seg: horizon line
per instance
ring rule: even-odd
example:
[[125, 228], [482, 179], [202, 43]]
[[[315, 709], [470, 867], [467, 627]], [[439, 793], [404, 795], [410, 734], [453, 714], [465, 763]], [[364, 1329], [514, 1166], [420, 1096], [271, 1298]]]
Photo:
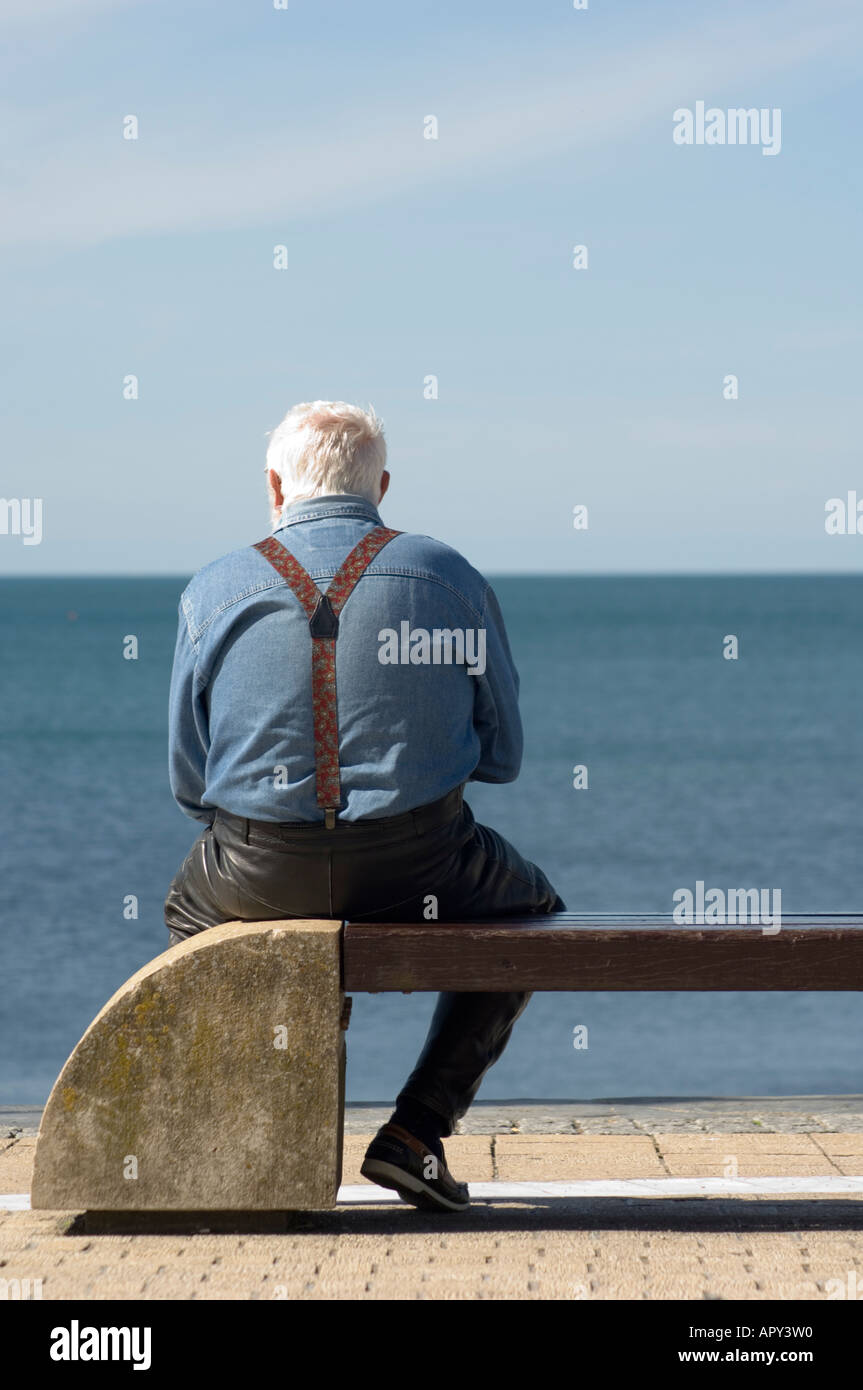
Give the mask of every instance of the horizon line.
[[[853, 577], [863, 578], [863, 568], [854, 570], [837, 569], [687, 570], [529, 570], [508, 571], [488, 569], [479, 571], [488, 579], [546, 578], [550, 579], [573, 578], [597, 579], [634, 578], [815, 578]], [[65, 571], [11, 574], [0, 573], [0, 581], [81, 579], [88, 580], [125, 580], [148, 579], [173, 580], [187, 584], [197, 572], [166, 571]]]

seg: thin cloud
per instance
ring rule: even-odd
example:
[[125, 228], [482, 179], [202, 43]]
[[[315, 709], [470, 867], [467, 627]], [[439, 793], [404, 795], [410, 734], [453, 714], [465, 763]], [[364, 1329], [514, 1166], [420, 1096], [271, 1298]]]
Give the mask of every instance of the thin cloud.
[[[620, 142], [647, 123], [667, 118], [669, 144], [672, 110], [701, 96], [717, 96], [725, 88], [739, 94], [743, 81], [757, 86], [746, 104], [766, 104], [763, 81], [771, 75], [803, 67], [837, 51], [846, 55], [860, 39], [860, 20], [842, 4], [797, 10], [787, 7], [769, 22], [763, 16], [674, 38], [659, 37], [649, 45], [541, 87], [524, 85], [515, 74], [497, 70], [495, 85], [478, 91], [442, 93], [435, 107], [442, 126], [439, 142], [422, 140], [423, 111], [408, 96], [384, 109], [376, 102], [363, 131], [346, 141], [342, 128], [325, 131], [315, 122], [315, 137], [299, 146], [274, 133], [270, 119], [262, 113], [262, 129], [239, 140], [228, 131], [212, 130], [210, 149], [162, 150], [148, 133], [144, 111], [140, 141], [122, 141], [118, 111], [116, 148], [106, 155], [105, 130], [67, 134], [62, 150], [20, 152], [14, 196], [8, 196], [0, 243], [86, 245], [124, 236], [233, 229], [275, 222], [286, 227], [296, 220], [381, 201], [438, 182], [482, 179], [552, 159], [615, 145], [615, 157], [627, 156]], [[82, 158], [91, 138], [97, 154]], [[54, 0], [38, 0], [47, 9]]]

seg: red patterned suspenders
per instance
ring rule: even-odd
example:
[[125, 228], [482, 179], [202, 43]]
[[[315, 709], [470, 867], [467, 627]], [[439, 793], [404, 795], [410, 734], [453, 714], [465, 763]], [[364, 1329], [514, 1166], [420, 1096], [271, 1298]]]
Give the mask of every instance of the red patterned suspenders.
[[341, 611], [360, 577], [382, 548], [401, 532], [380, 526], [370, 531], [356, 546], [341, 565], [325, 593], [318, 589], [308, 573], [273, 535], [255, 546], [285, 580], [301, 603], [308, 619], [312, 642], [312, 682], [317, 802], [324, 811], [326, 828], [333, 828], [341, 801], [338, 718], [336, 690], [335, 650]]

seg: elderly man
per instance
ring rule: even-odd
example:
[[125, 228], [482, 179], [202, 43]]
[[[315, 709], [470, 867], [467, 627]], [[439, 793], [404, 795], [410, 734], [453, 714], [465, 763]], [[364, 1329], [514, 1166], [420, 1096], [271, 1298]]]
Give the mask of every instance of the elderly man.
[[[518, 775], [522, 750], [518, 682], [498, 604], [490, 585], [459, 553], [434, 539], [385, 528], [377, 509], [389, 487], [384, 436], [375, 415], [338, 401], [294, 406], [271, 436], [266, 462], [273, 527], [272, 535], [212, 563], [196, 575], [183, 594], [170, 698], [170, 771], [173, 794], [184, 812], [207, 825], [170, 887], [164, 912], [172, 944], [224, 921], [316, 917], [403, 921], [546, 913], [564, 906], [544, 874], [494, 831], [476, 823], [462, 793], [467, 781], [509, 782]], [[448, 993], [440, 995], [421, 1055], [366, 1155], [362, 1173], [417, 1206], [449, 1211], [468, 1206], [468, 1191], [447, 1169], [442, 1142], [471, 1103], [485, 1074], [501, 1053], [530, 995], [523, 993]]]

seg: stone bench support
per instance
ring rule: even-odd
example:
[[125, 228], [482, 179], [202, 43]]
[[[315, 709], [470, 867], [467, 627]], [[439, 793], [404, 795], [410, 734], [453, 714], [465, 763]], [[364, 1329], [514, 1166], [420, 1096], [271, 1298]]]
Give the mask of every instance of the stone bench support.
[[164, 952], [127, 981], [95, 1018], [62, 1070], [44, 1111], [36, 1153], [31, 1199], [34, 1209], [114, 1211], [283, 1211], [333, 1208], [341, 1176], [345, 1062], [340, 922], [306, 920], [224, 925], [208, 930]]

